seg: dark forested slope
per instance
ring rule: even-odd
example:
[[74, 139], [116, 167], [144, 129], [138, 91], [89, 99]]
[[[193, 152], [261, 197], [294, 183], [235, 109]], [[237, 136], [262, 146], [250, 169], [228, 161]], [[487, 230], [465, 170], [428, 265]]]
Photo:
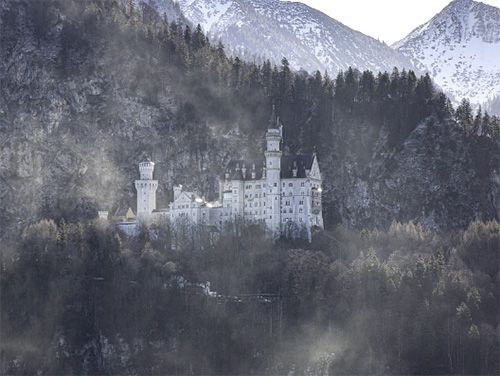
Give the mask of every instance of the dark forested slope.
[[37, 374], [61, 375], [136, 374], [244, 374], [274, 375], [294, 373], [299, 375], [438, 374], [498, 374], [500, 352], [498, 337], [499, 306], [498, 261], [500, 228], [498, 222], [472, 222], [464, 232], [440, 233], [425, 231], [418, 224], [393, 222], [388, 231], [355, 231], [342, 228], [315, 234], [312, 244], [281, 242], [273, 244], [256, 228], [243, 226], [223, 234], [216, 240], [206, 238], [193, 247], [190, 239], [173, 252], [165, 240], [147, 240], [147, 232], [137, 239], [123, 239], [101, 223], [80, 224], [43, 220], [26, 228], [13, 253], [4, 253], [1, 262], [0, 373], [12, 375]]

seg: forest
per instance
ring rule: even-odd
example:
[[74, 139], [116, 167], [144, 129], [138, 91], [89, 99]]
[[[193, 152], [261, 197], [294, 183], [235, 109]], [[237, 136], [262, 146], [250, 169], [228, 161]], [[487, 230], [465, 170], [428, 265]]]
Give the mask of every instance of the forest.
[[[476, 202], [491, 185], [489, 175], [499, 164], [500, 120], [464, 100], [455, 109], [447, 97], [436, 89], [428, 76], [417, 77], [412, 70], [373, 73], [352, 68], [331, 78], [327, 73], [292, 72], [285, 57], [279, 67], [267, 62], [248, 62], [226, 55], [223, 43], [210, 41], [199, 27], [157, 15], [128, 1], [123, 7], [118, 1], [53, 1], [5, 1], [2, 16], [2, 55], [7, 61], [16, 52], [17, 42], [4, 31], [24, 25], [34, 39], [34, 48], [58, 52], [40, 65], [61, 83], [102, 70], [107, 79], [103, 95], [88, 96], [93, 109], [82, 115], [72, 109], [66, 132], [53, 133], [85, 143], [89, 134], [118, 141], [109, 148], [130, 151], [135, 158], [143, 144], [134, 145], [122, 134], [112, 113], [113, 104], [109, 87], [117, 88], [135, 103], [159, 109], [165, 118], [153, 125], [158, 137], [187, 141], [171, 153], [186, 149], [193, 153], [210, 152], [211, 124], [217, 124], [219, 134], [230, 134], [238, 123], [238, 137], [246, 141], [264, 133], [273, 102], [286, 126], [285, 141], [289, 152], [318, 152], [326, 182], [324, 214], [327, 229], [315, 232], [311, 243], [286, 239], [274, 243], [263, 237], [263, 229], [251, 223], [235, 223], [231, 231], [214, 236], [204, 228], [188, 229], [173, 250], [168, 225], [154, 232], [143, 227], [138, 238], [127, 238], [108, 223], [92, 219], [98, 204], [81, 204], [74, 195], [45, 201], [25, 225], [15, 228], [16, 217], [1, 213], [0, 282], [0, 374], [140, 374], [406, 374], [498, 374], [500, 370], [499, 323], [499, 271], [500, 231], [498, 212], [470, 209], [460, 194]], [[381, 220], [347, 222], [348, 210], [341, 211], [335, 197], [337, 167], [352, 163], [352, 172], [364, 179], [374, 179], [374, 149], [389, 154], [403, 150], [410, 137], [422, 123], [431, 134], [424, 141], [442, 138], [447, 149], [461, 151], [461, 144], [472, 162], [470, 185], [450, 198], [457, 222], [425, 226], [412, 220], [414, 212], [390, 212]], [[447, 177], [452, 169], [444, 158], [437, 172]], [[249, 158], [261, 153], [258, 144], [247, 148]], [[167, 92], [174, 92], [176, 106], [166, 106]], [[6, 94], [10, 83], [2, 72], [2, 85]], [[135, 200], [125, 186], [122, 200]], [[390, 168], [403, 162], [393, 155]], [[22, 105], [18, 102], [9, 106], [9, 114]], [[216, 181], [218, 167], [212, 167]], [[76, 184], [88, 184], [80, 177]], [[121, 71], [134, 72], [120, 77]]]
[[[138, 238], [126, 238], [101, 220], [86, 224], [43, 220], [26, 228], [15, 254], [2, 255], [1, 295], [2, 299], [2, 374], [221, 374], [287, 374], [292, 371], [301, 374], [499, 374], [499, 286], [498, 282], [500, 229], [498, 222], [473, 221], [465, 231], [444, 233], [423, 230], [419, 224], [393, 222], [388, 231], [348, 230], [341, 226], [332, 231], [316, 231], [311, 244], [283, 239], [277, 243], [266, 240], [261, 227], [236, 222], [232, 230], [215, 238], [203, 235], [206, 229], [197, 229], [201, 236], [187, 234], [185, 243], [171, 250], [168, 230], [153, 235], [145, 228]], [[210, 284], [210, 293], [204, 288], [207, 280]]]

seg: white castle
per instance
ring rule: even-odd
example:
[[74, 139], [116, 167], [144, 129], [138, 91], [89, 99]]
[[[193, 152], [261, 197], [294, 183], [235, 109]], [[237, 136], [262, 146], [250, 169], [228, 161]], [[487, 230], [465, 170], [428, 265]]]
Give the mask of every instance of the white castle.
[[184, 191], [181, 186], [174, 186], [174, 200], [169, 205], [168, 209], [156, 210], [156, 192], [159, 182], [153, 179], [154, 163], [150, 161], [139, 163], [140, 179], [135, 181], [137, 193], [137, 221], [153, 221], [156, 216], [166, 217], [173, 224], [182, 221], [197, 225], [215, 226], [221, 230], [229, 223], [241, 219], [248, 222], [262, 224], [271, 238], [275, 239], [281, 236], [311, 238], [311, 229], [316, 226], [323, 229], [322, 206], [322, 181], [316, 154], [287, 156], [281, 151], [282, 133], [283, 128], [273, 109], [266, 135], [267, 146], [264, 158], [248, 160], [230, 160], [219, 183], [219, 201], [208, 202], [194, 193]]

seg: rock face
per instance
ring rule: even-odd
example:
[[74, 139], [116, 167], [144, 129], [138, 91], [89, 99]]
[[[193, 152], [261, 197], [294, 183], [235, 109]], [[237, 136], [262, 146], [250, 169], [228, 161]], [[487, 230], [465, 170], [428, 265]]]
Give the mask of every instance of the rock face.
[[[178, 124], [182, 121], [176, 115], [179, 105], [172, 91], [175, 83], [170, 72], [147, 54], [139, 55], [137, 48], [109, 38], [95, 38], [95, 44], [89, 45], [68, 20], [77, 16], [78, 10], [36, 6], [44, 2], [3, 1], [0, 5], [0, 91], [0, 233], [0, 237], [8, 233], [14, 234], [27, 224], [44, 217], [64, 217], [69, 220], [93, 218], [98, 209], [113, 211], [120, 206], [133, 206], [135, 191], [131, 182], [136, 178], [137, 163], [148, 156], [157, 162], [157, 178], [161, 181], [159, 193], [166, 201], [174, 183], [185, 183], [189, 175], [194, 186], [207, 192], [215, 191], [219, 168], [225, 163], [228, 153], [247, 149], [236, 140], [236, 146], [230, 144], [233, 140], [214, 137], [210, 129], [201, 123], [195, 135]], [[49, 22], [38, 25], [37, 12], [50, 12]], [[143, 70], [152, 76], [142, 74]]]
[[[391, 71], [395, 67], [410, 69], [415, 68], [409, 60], [383, 43], [350, 28], [320, 12], [301, 3], [275, 0], [182, 0], [177, 2], [185, 16], [195, 25], [200, 24], [214, 41], [221, 39], [233, 52], [247, 59], [268, 58], [278, 65], [284, 56], [289, 60], [291, 67], [297, 70], [302, 68], [309, 72], [326, 71], [333, 76], [341, 70], [345, 71], [351, 66], [360, 70], [385, 71]], [[167, 4], [170, 0], [155, 0], [156, 9], [164, 9], [158, 5], [162, 3]]]
[[466, 97], [473, 103], [483, 103], [499, 94], [500, 80], [500, 9], [495, 7], [471, 0], [455, 0], [429, 21], [416, 29], [405, 38], [391, 46], [405, 55], [424, 70], [430, 72], [433, 79], [444, 90], [455, 97], [456, 102]]
[[323, 161], [327, 165], [325, 173], [332, 177], [325, 180], [333, 185], [327, 187], [331, 194], [330, 201], [339, 213], [341, 222], [350, 227], [386, 227], [394, 220], [419, 222], [426, 228], [442, 229], [449, 228], [463, 228], [474, 218], [500, 218], [500, 150], [499, 143], [485, 137], [470, 139], [451, 121], [438, 122], [435, 118], [430, 118], [415, 129], [401, 146], [391, 150], [386, 149], [387, 143], [383, 131], [376, 135], [376, 131], [370, 131], [369, 127], [360, 131], [372, 137], [372, 142], [356, 141], [357, 135], [352, 135], [350, 141], [351, 145], [362, 144], [360, 148], [366, 148], [371, 155], [365, 159], [360, 157], [360, 153], [350, 150], [341, 158], [330, 163]]

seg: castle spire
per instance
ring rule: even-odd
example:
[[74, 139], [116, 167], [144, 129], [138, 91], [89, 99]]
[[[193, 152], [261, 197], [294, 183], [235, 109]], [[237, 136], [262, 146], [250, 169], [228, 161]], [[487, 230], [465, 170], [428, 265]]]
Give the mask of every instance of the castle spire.
[[275, 111], [275, 105], [273, 104], [272, 108], [272, 112], [271, 116], [269, 120], [269, 124], [268, 129], [278, 129], [279, 127], [277, 117]]

